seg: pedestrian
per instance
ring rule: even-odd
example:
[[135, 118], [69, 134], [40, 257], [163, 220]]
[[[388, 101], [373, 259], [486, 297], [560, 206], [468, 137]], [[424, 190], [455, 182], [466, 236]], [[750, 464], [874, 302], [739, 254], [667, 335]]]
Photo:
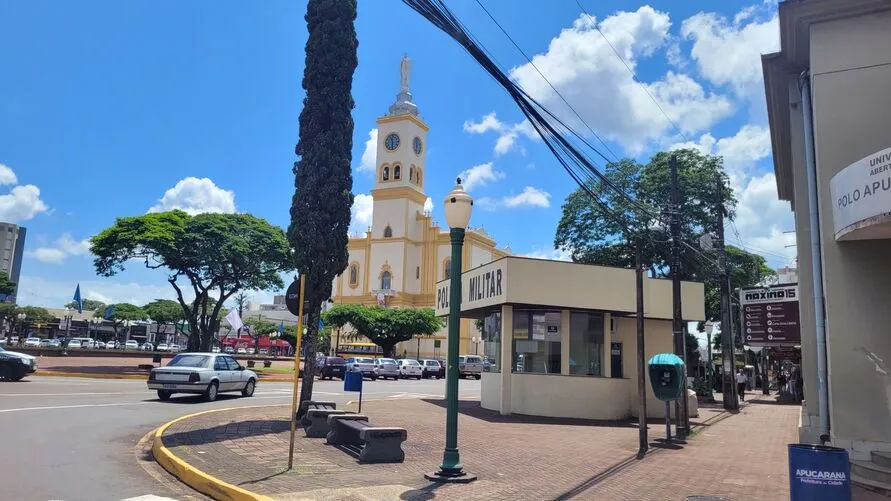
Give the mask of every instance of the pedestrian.
[[785, 392], [786, 388], [786, 383], [787, 383], [785, 374], [783, 372], [779, 372], [778, 376], [777, 377], [777, 385], [778, 393], [781, 395]]
[[736, 375], [736, 379], [738, 390], [739, 397], [741, 401], [745, 401], [745, 393], [747, 381], [746, 375], [743, 369], [740, 369]]

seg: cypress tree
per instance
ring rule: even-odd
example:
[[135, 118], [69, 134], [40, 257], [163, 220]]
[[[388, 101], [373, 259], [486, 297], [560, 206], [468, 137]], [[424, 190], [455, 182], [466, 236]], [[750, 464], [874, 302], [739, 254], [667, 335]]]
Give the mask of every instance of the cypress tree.
[[321, 304], [331, 297], [333, 279], [345, 270], [348, 263], [348, 230], [352, 201], [351, 151], [354, 124], [351, 113], [354, 104], [351, 93], [353, 75], [358, 63], [357, 52], [358, 43], [354, 24], [357, 14], [357, 0], [309, 0], [305, 18], [309, 36], [306, 44], [304, 77], [302, 85], [306, 93], [299, 119], [299, 138], [295, 151], [299, 159], [294, 165], [295, 189], [290, 212], [291, 216], [288, 237], [295, 252], [295, 266], [306, 279], [305, 308], [307, 330], [304, 343], [306, 358], [300, 401], [311, 399]]

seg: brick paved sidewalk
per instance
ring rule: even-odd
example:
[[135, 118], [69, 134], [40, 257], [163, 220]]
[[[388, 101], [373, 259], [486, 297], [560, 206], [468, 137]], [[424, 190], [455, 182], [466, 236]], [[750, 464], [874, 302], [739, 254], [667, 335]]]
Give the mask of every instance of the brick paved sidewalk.
[[[383, 499], [538, 500], [542, 499], [627, 500], [682, 500], [691, 495], [719, 495], [731, 500], [788, 500], [786, 444], [797, 440], [798, 406], [776, 405], [759, 395], [747, 402], [737, 416], [715, 409], [701, 409], [700, 426], [682, 450], [653, 449], [644, 460], [635, 459], [638, 437], [637, 428], [630, 423], [610, 423], [575, 420], [503, 416], [481, 409], [477, 401], [460, 402], [459, 435], [463, 465], [481, 478], [473, 484], [440, 486], [425, 481], [422, 473], [435, 470], [442, 456], [445, 412], [441, 400], [392, 399], [364, 402], [363, 411], [378, 425], [404, 427], [409, 431], [404, 464], [358, 465], [354, 457], [325, 443], [324, 439], [306, 439], [298, 429], [294, 471], [287, 472], [288, 406], [248, 408], [206, 414], [172, 425], [163, 436], [164, 445], [181, 458], [215, 477], [255, 492], [282, 499], [350, 500]], [[650, 441], [664, 436], [664, 427], [654, 420], [649, 427]]]

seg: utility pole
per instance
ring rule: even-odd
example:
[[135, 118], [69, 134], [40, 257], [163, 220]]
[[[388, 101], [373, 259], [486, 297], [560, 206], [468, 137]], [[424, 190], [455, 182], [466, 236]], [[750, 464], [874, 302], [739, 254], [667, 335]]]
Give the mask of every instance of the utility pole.
[[636, 316], [637, 338], [637, 378], [639, 402], [639, 448], [638, 457], [642, 458], [646, 453], [648, 449], [647, 408], [645, 348], [644, 343], [644, 314], [643, 281], [643, 269], [641, 244], [638, 240], [635, 252], [636, 294]]
[[680, 401], [676, 403], [676, 429], [678, 437], [682, 439], [688, 435], [689, 429], [686, 368], [687, 360], [686, 353], [685, 332], [682, 315], [680, 265], [680, 229], [681, 225], [680, 216], [681, 196], [678, 175], [677, 155], [672, 154], [669, 161], [670, 171], [670, 203], [671, 207], [670, 222], [671, 244], [671, 267], [673, 298], [673, 317], [672, 321], [674, 352], [684, 363], [683, 389]]
[[717, 216], [718, 256], [722, 276], [720, 281], [721, 309], [721, 328], [723, 369], [722, 378], [722, 393], [724, 409], [733, 411], [738, 410], [738, 400], [735, 381], [735, 360], [730, 307], [730, 276], [728, 267], [724, 234], [724, 209], [723, 205], [724, 183], [719, 173], [717, 180], [717, 204], [716, 208]]

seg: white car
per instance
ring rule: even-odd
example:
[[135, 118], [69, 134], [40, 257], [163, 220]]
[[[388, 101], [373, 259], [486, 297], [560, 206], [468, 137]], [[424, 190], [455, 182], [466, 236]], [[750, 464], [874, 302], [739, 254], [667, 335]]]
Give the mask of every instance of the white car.
[[243, 367], [231, 355], [210, 353], [184, 353], [176, 355], [165, 367], [153, 369], [148, 380], [148, 388], [156, 391], [160, 400], [168, 400], [173, 393], [184, 393], [203, 394], [206, 401], [214, 401], [220, 392], [241, 392], [242, 396], [248, 397], [252, 396], [256, 387], [257, 377], [256, 373]]
[[165, 352], [169, 350], [169, 346], [165, 343], [161, 343], [156, 347], [156, 351], [163, 352]]
[[146, 342], [147, 343], [143, 343], [140, 347], [140, 350], [145, 351], [152, 351], [154, 350], [154, 346], [150, 343]]
[[246, 348], [242, 347], [240, 347], [237, 349], [237, 353], [240, 354], [247, 354], [247, 352]]
[[32, 338], [27, 338], [24, 343], [25, 348], [26, 347], [39, 347], [41, 340], [42, 339], [38, 338], [30, 337]]
[[52, 339], [44, 339], [40, 341], [39, 346], [41, 348], [50, 348], [54, 347], [54, 344]]
[[95, 341], [95, 348], [98, 349], [104, 349], [106, 348], [106, 344], [104, 342], [100, 341]]
[[378, 376], [375, 372], [374, 358], [364, 357], [351, 357], [346, 359], [346, 372], [361, 372], [363, 376], [376, 380]]
[[214, 353], [220, 353], [220, 348], [217, 346], [215, 346], [210, 350]]
[[423, 372], [423, 368], [417, 360], [411, 359], [402, 359], [398, 361], [399, 367], [400, 377], [405, 378], [415, 378], [419, 380], [422, 378]]
[[139, 348], [139, 344], [137, 341], [133, 340], [129, 340], [127, 341], [126, 341], [123, 347], [124, 350], [136, 350]]
[[173, 352], [178, 352], [182, 350], [182, 348], [180, 345], [176, 344], [170, 344], [168, 348], [168, 351]]
[[120, 345], [116, 340], [109, 340], [105, 345], [107, 350], [108, 349], [119, 349]]
[[77, 339], [73, 339], [69, 340], [67, 345], [67, 349], [71, 350], [74, 349], [80, 349], [81, 347], [81, 340]]

